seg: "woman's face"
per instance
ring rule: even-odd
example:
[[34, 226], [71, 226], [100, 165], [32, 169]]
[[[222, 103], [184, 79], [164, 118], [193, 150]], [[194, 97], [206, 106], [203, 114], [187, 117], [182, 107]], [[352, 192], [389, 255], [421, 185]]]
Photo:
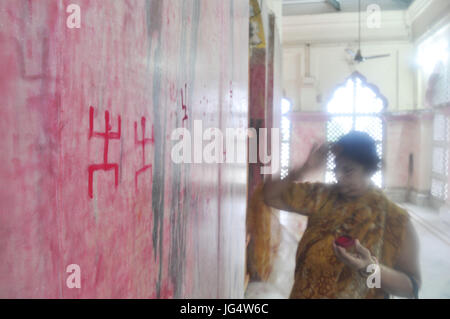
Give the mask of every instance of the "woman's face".
[[335, 159], [335, 163], [336, 165], [334, 170], [338, 185], [339, 192], [344, 195], [348, 197], [356, 197], [362, 195], [366, 190], [370, 182], [370, 177], [362, 165], [345, 157], [341, 156]]

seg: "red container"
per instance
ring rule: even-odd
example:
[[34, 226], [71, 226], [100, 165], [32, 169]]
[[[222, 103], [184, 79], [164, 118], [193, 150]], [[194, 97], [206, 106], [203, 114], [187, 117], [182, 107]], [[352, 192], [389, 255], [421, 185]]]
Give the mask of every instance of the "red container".
[[355, 242], [353, 238], [349, 236], [343, 235], [345, 236], [341, 236], [335, 240], [336, 245], [346, 248], [347, 248], [351, 247], [355, 245]]

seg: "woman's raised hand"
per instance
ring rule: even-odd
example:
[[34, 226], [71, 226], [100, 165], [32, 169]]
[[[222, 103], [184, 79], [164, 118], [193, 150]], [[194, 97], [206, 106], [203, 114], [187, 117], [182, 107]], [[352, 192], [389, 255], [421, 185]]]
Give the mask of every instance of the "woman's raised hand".
[[320, 147], [318, 143], [314, 143], [312, 148], [304, 165], [305, 168], [309, 170], [314, 170], [320, 167], [326, 163], [328, 152], [331, 148], [333, 144], [333, 143], [329, 142], [325, 142], [320, 145]]

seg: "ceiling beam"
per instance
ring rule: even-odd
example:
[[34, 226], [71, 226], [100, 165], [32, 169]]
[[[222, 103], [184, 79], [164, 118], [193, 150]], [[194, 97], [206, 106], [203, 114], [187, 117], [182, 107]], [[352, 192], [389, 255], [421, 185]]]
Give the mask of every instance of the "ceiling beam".
[[324, 3], [328, 1], [329, 0], [284, 0], [283, 3], [283, 5], [290, 5], [307, 4], [320, 3]]
[[[352, 42], [356, 42], [358, 38], [358, 12], [344, 12], [342, 11], [326, 14], [291, 16], [285, 16], [283, 19], [283, 45], [292, 46], [307, 43], [316, 44], [321, 43]], [[369, 42], [388, 41], [402, 41], [411, 42], [411, 33], [405, 22], [405, 15], [404, 11], [394, 10], [396, 11], [384, 11], [381, 17], [381, 28], [368, 28], [366, 24], [361, 24], [361, 34], [363, 43]]]
[[327, 0], [327, 4], [328, 3], [333, 6], [333, 8], [337, 11], [341, 11], [341, 9], [340, 2], [337, 0]]

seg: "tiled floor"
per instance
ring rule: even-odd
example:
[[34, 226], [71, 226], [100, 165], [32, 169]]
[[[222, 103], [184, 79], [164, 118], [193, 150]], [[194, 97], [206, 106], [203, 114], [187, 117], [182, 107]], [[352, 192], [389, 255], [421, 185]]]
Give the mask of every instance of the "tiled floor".
[[[443, 212], [439, 213], [431, 209], [413, 205], [409, 203], [399, 203], [399, 205], [407, 209], [410, 213], [420, 241], [420, 255], [422, 278], [423, 284], [419, 294], [419, 298], [450, 298], [450, 212]], [[268, 283], [250, 283], [246, 293], [246, 298], [288, 298], [293, 282], [293, 276], [295, 264], [294, 258], [298, 242], [302, 232], [302, 227], [298, 225], [305, 225], [306, 220], [303, 216], [287, 213], [282, 213], [281, 222], [284, 226], [284, 230], [278, 256], [274, 265], [274, 270], [271, 275]]]
[[412, 217], [414, 226], [418, 234], [420, 242], [420, 250], [421, 272], [423, 285], [419, 295], [420, 298], [450, 298], [450, 223], [448, 223], [448, 219], [450, 212], [441, 212], [440, 214], [435, 210], [414, 205], [407, 203], [400, 203], [398, 204], [408, 210]]

